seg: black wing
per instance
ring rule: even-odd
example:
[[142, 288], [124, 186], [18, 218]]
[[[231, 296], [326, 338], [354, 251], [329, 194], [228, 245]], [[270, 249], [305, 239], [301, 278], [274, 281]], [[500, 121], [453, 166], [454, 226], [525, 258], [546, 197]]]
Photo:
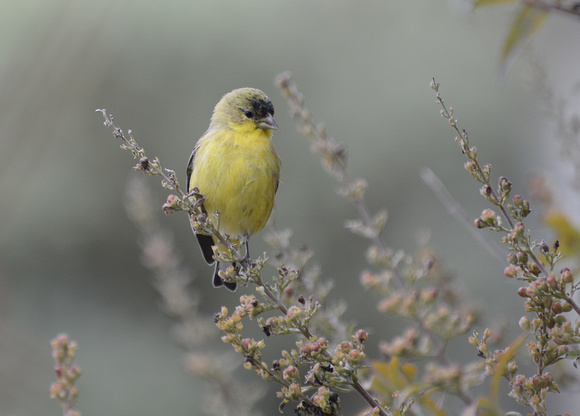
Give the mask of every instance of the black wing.
[[[212, 246], [215, 244], [211, 236], [195, 233], [202, 252], [204, 259], [208, 264], [214, 264], [213, 251]], [[191, 176], [194, 166], [195, 162], [195, 158], [198, 148], [196, 145], [189, 159], [187, 169], [187, 182], [186, 180], [187, 192], [191, 191], [190, 190], [190, 186]], [[192, 230], [194, 231], [192, 225]]]
[[195, 156], [199, 147], [196, 146], [190, 156], [187, 167], [186, 188], [188, 193], [190, 191], [190, 187], [191, 173], [192, 173], [195, 162]]

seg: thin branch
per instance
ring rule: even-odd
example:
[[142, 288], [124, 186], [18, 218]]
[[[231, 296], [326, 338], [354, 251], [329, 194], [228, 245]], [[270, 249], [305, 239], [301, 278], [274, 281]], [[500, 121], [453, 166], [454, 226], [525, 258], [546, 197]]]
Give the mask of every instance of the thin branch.
[[549, 2], [541, 0], [524, 0], [523, 3], [526, 6], [532, 7], [537, 9], [544, 10], [548, 11], [553, 10], [578, 17], [580, 17], [580, 9], [577, 3], [574, 3], [571, 7], [567, 7], [563, 5], [559, 2]]
[[441, 181], [431, 169], [426, 167], [421, 170], [420, 175], [422, 179], [433, 192], [451, 215], [463, 225], [472, 236], [476, 240], [495, 258], [499, 261], [504, 261], [506, 256], [489, 236], [485, 233], [478, 232], [464, 210], [449, 192]]

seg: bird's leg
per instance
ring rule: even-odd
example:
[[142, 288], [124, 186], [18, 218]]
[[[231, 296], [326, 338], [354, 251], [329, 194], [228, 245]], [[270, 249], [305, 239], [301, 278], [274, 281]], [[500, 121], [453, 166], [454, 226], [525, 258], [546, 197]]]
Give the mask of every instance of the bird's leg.
[[245, 255], [242, 261], [246, 266], [247, 264], [247, 268], [249, 268], [252, 266], [252, 262], [250, 257], [249, 248], [249, 238], [246, 234], [244, 243], [245, 247]]

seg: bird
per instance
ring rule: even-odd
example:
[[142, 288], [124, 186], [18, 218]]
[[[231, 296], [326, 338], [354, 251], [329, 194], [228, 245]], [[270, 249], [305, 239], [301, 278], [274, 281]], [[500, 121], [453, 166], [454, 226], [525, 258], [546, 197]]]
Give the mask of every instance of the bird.
[[[209, 127], [196, 144], [188, 162], [187, 171], [187, 189], [190, 193], [196, 187], [204, 198], [203, 204], [209, 218], [214, 218], [214, 214], [219, 210], [219, 231], [235, 239], [237, 235], [243, 239], [246, 251], [245, 258], [249, 259], [249, 238], [262, 230], [271, 215], [280, 177], [281, 161], [271, 141], [272, 132], [279, 129], [274, 119], [274, 106], [266, 94], [259, 89], [251, 88], [240, 88], [225, 94], [216, 105], [212, 115]], [[230, 265], [215, 261], [213, 246], [220, 245], [213, 236], [196, 232], [193, 228], [193, 214], [190, 214], [190, 223], [199, 243], [204, 260], [210, 265], [215, 262], [213, 281], [214, 288], [224, 286], [231, 291], [235, 291], [238, 285], [233, 282], [224, 282], [219, 275], [219, 270], [224, 270]]]

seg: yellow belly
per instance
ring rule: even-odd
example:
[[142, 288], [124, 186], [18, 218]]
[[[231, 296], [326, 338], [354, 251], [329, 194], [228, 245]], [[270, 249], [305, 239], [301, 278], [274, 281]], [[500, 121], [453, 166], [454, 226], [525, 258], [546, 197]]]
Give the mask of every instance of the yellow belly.
[[209, 133], [200, 140], [190, 181], [190, 187], [196, 186], [205, 198], [204, 205], [210, 216], [220, 209], [220, 230], [232, 236], [239, 235], [248, 237], [260, 231], [266, 223], [272, 211], [280, 168], [280, 161], [267, 134], [259, 130], [253, 134], [238, 134], [230, 130], [225, 134], [217, 132]]

